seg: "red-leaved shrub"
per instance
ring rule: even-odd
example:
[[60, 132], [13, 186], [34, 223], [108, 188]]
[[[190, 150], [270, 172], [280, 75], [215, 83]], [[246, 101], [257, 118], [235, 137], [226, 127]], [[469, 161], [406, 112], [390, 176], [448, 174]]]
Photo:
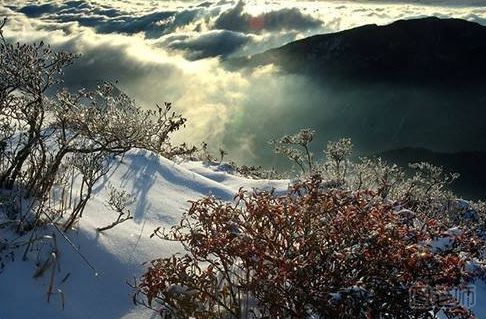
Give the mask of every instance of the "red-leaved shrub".
[[[483, 243], [473, 236], [457, 236], [453, 249], [440, 251], [431, 248], [429, 244], [443, 235], [445, 229], [433, 220], [419, 220], [397, 211], [394, 206], [372, 192], [325, 191], [318, 175], [294, 187], [286, 194], [278, 195], [269, 192], [239, 192], [231, 204], [208, 197], [194, 202], [179, 224], [168, 231], [158, 229], [154, 234], [164, 239], [180, 241], [186, 250], [186, 254], [153, 260], [137, 286], [135, 301], [157, 310], [165, 318], [428, 318], [431, 312], [442, 310], [452, 318], [472, 318], [471, 314], [450, 296], [451, 289], [467, 283], [471, 276], [465, 268], [468, 258], [478, 254]], [[434, 294], [429, 302], [412, 300], [411, 291], [419, 291], [425, 287]]]

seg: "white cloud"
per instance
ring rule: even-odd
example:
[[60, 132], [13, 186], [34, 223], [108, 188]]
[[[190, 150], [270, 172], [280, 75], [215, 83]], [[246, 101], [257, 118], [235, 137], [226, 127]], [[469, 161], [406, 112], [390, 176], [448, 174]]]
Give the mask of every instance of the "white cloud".
[[[485, 23], [486, 12], [483, 8], [372, 3], [346, 1], [294, 2], [281, 0], [271, 2], [249, 1], [243, 9], [230, 1], [187, 2], [145, 1], [99, 1], [44, 1], [9, 1], [9, 7], [0, 8], [0, 15], [11, 16], [4, 34], [10, 39], [30, 42], [42, 40], [55, 48], [68, 50], [82, 55], [78, 62], [66, 72], [66, 84], [72, 87], [94, 85], [97, 80], [119, 80], [120, 86], [144, 105], [149, 106], [157, 102], [170, 101], [189, 118], [189, 127], [181, 133], [183, 138], [195, 143], [204, 139], [217, 146], [223, 143], [233, 156], [259, 157], [267, 139], [305, 126], [318, 126], [335, 130], [320, 136], [321, 141], [342, 133], [334, 122], [341, 120], [337, 103], [329, 92], [322, 92], [305, 78], [280, 74], [275, 68], [269, 67], [251, 72], [228, 71], [222, 68], [218, 59], [206, 57], [221, 55], [240, 55], [251, 54], [317, 33], [337, 31], [369, 23], [386, 24], [398, 19], [430, 15], [461, 18]], [[254, 30], [243, 25], [252, 17], [270, 17], [273, 26]], [[230, 10], [240, 18], [236, 27], [216, 22]], [[192, 58], [205, 58], [197, 61], [187, 61], [188, 56]], [[352, 132], [352, 122], [343, 124]], [[29, 12], [30, 18], [19, 12]], [[217, 30], [217, 26], [229, 30]]]

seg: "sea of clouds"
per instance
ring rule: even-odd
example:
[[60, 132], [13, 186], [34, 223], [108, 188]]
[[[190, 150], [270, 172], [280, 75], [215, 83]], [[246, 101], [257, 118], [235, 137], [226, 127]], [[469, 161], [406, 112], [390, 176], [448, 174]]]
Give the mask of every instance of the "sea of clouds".
[[[0, 16], [6, 16], [9, 20], [3, 32], [8, 41], [34, 42], [44, 41], [56, 49], [69, 51], [79, 54], [76, 63], [65, 71], [65, 85], [70, 88], [91, 87], [104, 80], [118, 81], [118, 85], [146, 108], [163, 101], [170, 101], [189, 119], [187, 127], [178, 138], [196, 144], [206, 140], [215, 150], [220, 146], [229, 151], [231, 158], [247, 163], [258, 162], [272, 165], [276, 159], [267, 150], [267, 140], [304, 127], [312, 126], [321, 133], [319, 140], [322, 145], [327, 139], [349, 134], [369, 151], [408, 145], [431, 146], [420, 140], [420, 132], [402, 139], [391, 137], [373, 150], [374, 137], [366, 138], [357, 133], [353, 136], [353, 127], [358, 123], [364, 125], [359, 112], [352, 118], [341, 126], [336, 125], [340, 110], [333, 99], [332, 93], [324, 91], [310, 80], [301, 76], [284, 74], [274, 66], [266, 66], [255, 70], [229, 71], [222, 66], [221, 59], [250, 55], [311, 35], [338, 31], [365, 24], [387, 24], [395, 20], [430, 16], [462, 18], [486, 25], [486, 1], [312, 1], [177, 1], [104, 1], [10, 1], [6, 0], [0, 8]], [[372, 114], [365, 121], [373, 121]]]

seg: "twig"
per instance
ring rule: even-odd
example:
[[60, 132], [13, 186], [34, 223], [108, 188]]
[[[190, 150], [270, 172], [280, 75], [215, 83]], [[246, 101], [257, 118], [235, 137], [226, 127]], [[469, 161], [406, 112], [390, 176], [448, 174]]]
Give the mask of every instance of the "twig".
[[89, 268], [91, 268], [94, 272], [97, 277], [98, 273], [96, 269], [89, 261], [80, 251], [74, 244], [59, 228], [54, 222], [52, 218], [44, 211], [43, 210], [44, 215], [49, 219], [56, 230], [67, 242], [73, 249], [83, 260]]

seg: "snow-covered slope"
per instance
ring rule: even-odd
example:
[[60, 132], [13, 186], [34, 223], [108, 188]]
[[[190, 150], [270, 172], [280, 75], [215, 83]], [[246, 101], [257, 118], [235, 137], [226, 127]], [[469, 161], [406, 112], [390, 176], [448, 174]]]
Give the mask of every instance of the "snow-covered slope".
[[[157, 318], [157, 313], [131, 303], [132, 289], [129, 285], [145, 270], [144, 262], [181, 251], [179, 244], [149, 238], [155, 228], [162, 226], [168, 227], [179, 222], [182, 213], [189, 207], [189, 201], [211, 194], [224, 200], [230, 200], [240, 187], [264, 189], [275, 189], [282, 192], [288, 189], [289, 180], [252, 180], [230, 174], [226, 166], [208, 165], [201, 162], [183, 162], [178, 164], [147, 151], [134, 150], [127, 153], [122, 160], [117, 160], [112, 170], [95, 188], [95, 195], [89, 203], [76, 231], [70, 231], [67, 236], [79, 249], [79, 255], [60, 235], [55, 233], [60, 253], [59, 262], [60, 268], [55, 277], [55, 288], [60, 291], [51, 297], [50, 303], [46, 303], [50, 272], [37, 279], [32, 278], [37, 264], [34, 252], [28, 261], [22, 261], [22, 250], [17, 251], [15, 262], [9, 263], [0, 277], [0, 319], [29, 319], [33, 318], [64, 319], [132, 319]], [[105, 206], [110, 185], [135, 195], [136, 201], [131, 207], [134, 218], [102, 233], [97, 232], [95, 228], [110, 224], [117, 216]], [[484, 282], [478, 280], [474, 287], [474, 311], [479, 318], [486, 318], [486, 288]], [[94, 269], [90, 268], [80, 255], [85, 256]]]
[[[55, 284], [62, 292], [51, 297], [51, 301], [47, 304], [48, 274], [38, 279], [33, 279], [36, 260], [32, 258], [26, 262], [21, 260], [21, 250], [16, 256], [16, 260], [8, 265], [4, 272], [0, 274], [0, 319], [61, 318], [84, 319], [101, 318], [105, 319], [118, 318], [152, 318], [155, 314], [141, 307], [135, 306], [131, 303], [132, 290], [128, 284], [141, 274], [144, 269], [143, 263], [152, 259], [174, 253], [181, 249], [178, 244], [148, 238], [156, 227], [176, 224], [184, 210], [188, 208], [188, 200], [195, 199], [210, 194], [229, 201], [240, 187], [266, 189], [274, 188], [280, 191], [287, 190], [289, 180], [275, 181], [251, 180], [229, 174], [224, 171], [215, 171], [215, 167], [206, 167], [200, 162], [193, 162], [178, 164], [146, 151], [136, 150], [127, 153], [121, 161], [117, 161], [116, 166], [95, 188], [95, 195], [88, 204], [77, 230], [68, 233], [69, 237], [96, 270], [91, 269], [58, 233], [57, 240], [60, 250], [60, 273], [56, 273]], [[109, 184], [135, 194], [137, 201], [131, 206], [134, 218], [102, 233], [96, 232], [96, 227], [104, 226], [111, 223], [117, 216], [105, 206]], [[64, 298], [64, 311], [60, 308]], [[69, 274], [68, 278], [63, 282], [64, 277]]]

